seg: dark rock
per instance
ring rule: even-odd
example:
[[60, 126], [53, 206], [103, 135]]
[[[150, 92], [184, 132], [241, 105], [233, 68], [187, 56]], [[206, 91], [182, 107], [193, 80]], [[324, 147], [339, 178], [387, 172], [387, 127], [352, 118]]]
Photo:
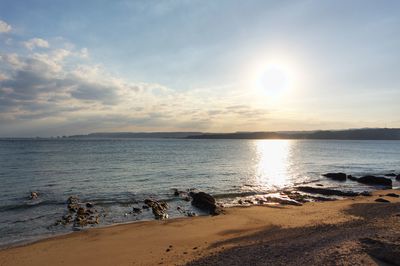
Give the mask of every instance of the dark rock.
[[87, 208], [93, 208], [94, 206], [94, 204], [90, 202], [87, 202], [86, 205]]
[[149, 209], [150, 207], [146, 205], [144, 205], [143, 204], [142, 209]]
[[184, 196], [182, 199], [185, 201], [189, 202], [191, 199], [189, 196]]
[[375, 258], [391, 265], [400, 265], [400, 246], [398, 243], [390, 242], [386, 240], [377, 239], [369, 238], [360, 239], [363, 247], [367, 254]]
[[171, 190], [175, 191], [174, 192], [174, 196], [179, 196], [180, 194], [179, 190], [175, 188]]
[[331, 179], [339, 181], [346, 181], [346, 179], [347, 175], [344, 173], [329, 173], [322, 175], [324, 176]]
[[372, 196], [372, 193], [368, 191], [364, 191], [359, 194], [362, 196]]
[[321, 188], [305, 186], [304, 186], [297, 187], [298, 190], [303, 192], [317, 194], [333, 196], [345, 196], [347, 197], [358, 196], [359, 194], [355, 192], [351, 191], [343, 191], [325, 188]]
[[358, 180], [358, 178], [351, 175], [348, 175], [347, 177], [349, 180], [356, 181]]
[[390, 177], [396, 177], [396, 174], [394, 173], [388, 173], [390, 174], [385, 174], [385, 176]]
[[243, 200], [241, 199], [240, 199], [237, 201], [239, 202], [237, 203], [242, 205], [243, 204]]
[[318, 183], [317, 182], [316, 186], [321, 186], [321, 187], [325, 185]]
[[37, 199], [39, 195], [39, 193], [34, 191], [30, 193], [29, 199], [32, 200]]
[[77, 211], [77, 215], [85, 215], [86, 213], [86, 209], [82, 207], [79, 207]]
[[211, 196], [211, 195], [204, 192], [197, 192], [199, 193], [194, 192], [190, 192], [190, 196], [192, 197], [192, 201], [191, 204], [196, 207], [200, 209], [208, 211], [211, 215], [217, 215], [221, 213], [222, 211], [220, 207], [216, 204], [216, 202], [215, 198]]
[[400, 175], [399, 173], [396, 177], [396, 180], [400, 181]]
[[386, 203], [390, 203], [390, 201], [383, 198], [378, 198], [374, 201], [377, 202]]
[[389, 193], [387, 194], [386, 195], [386, 196], [398, 198], [400, 197], [398, 194], [393, 193]]
[[358, 179], [357, 181], [360, 183], [372, 185], [380, 185], [388, 187], [392, 187], [392, 180], [388, 178], [383, 177], [379, 177], [370, 175], [366, 176], [364, 176]]
[[141, 213], [142, 211], [142, 209], [135, 207], [133, 207], [133, 212], [136, 213]]
[[156, 219], [162, 220], [168, 218], [167, 209], [168, 209], [168, 205], [166, 202], [162, 201], [156, 201], [151, 199], [147, 199], [143, 202], [151, 208]]

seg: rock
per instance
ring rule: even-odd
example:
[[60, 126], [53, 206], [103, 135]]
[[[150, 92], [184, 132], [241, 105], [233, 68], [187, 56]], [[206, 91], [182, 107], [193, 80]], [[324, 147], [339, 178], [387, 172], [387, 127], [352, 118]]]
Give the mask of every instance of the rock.
[[400, 265], [400, 245], [397, 243], [390, 242], [386, 240], [375, 239], [369, 238], [365, 238], [360, 240], [364, 249], [366, 253], [375, 258], [388, 264], [393, 265]]
[[187, 211], [186, 214], [188, 217], [192, 217], [196, 216], [196, 213], [194, 212]]
[[141, 213], [142, 211], [142, 209], [135, 207], [133, 207], [133, 212], [136, 213]]
[[316, 186], [320, 186], [321, 187], [325, 185], [318, 183], [317, 183]]
[[160, 202], [151, 199], [147, 199], [143, 202], [151, 208], [155, 217], [155, 219], [161, 220], [169, 218], [168, 217], [168, 215], [166, 211], [168, 209], [168, 205], [167, 203], [163, 201], [158, 201]]
[[347, 175], [344, 173], [329, 173], [322, 175], [324, 176], [331, 179], [339, 181], [346, 181], [346, 179]]
[[348, 175], [347, 177], [349, 180], [356, 181], [358, 180], [358, 178], [351, 175]]
[[386, 196], [398, 198], [400, 197], [398, 194], [393, 193], [389, 193], [387, 194], [386, 195]]
[[343, 191], [331, 189], [323, 188], [312, 187], [306, 186], [305, 186], [296, 187], [296, 189], [303, 192], [317, 194], [333, 196], [344, 196], [349, 197], [358, 196], [359, 194], [355, 192], [351, 191]]
[[79, 203], [80, 200], [79, 199], [77, 196], [70, 196], [67, 200], [67, 204]]
[[372, 193], [368, 191], [364, 191], [359, 194], [362, 196], [372, 196]]
[[79, 207], [77, 211], [77, 215], [85, 215], [86, 213], [86, 209], [82, 207]]
[[390, 177], [396, 177], [396, 174], [394, 173], [388, 173], [390, 174], [385, 174], [385, 176]]
[[191, 204], [196, 207], [203, 210], [207, 211], [212, 215], [218, 215], [222, 212], [221, 207], [217, 206], [215, 198], [211, 196], [211, 195], [204, 192], [200, 192], [196, 193], [197, 192], [190, 192], [190, 196], [192, 197], [192, 201]]
[[243, 204], [243, 200], [241, 199], [239, 199], [238, 202], [238, 204], [242, 205]]
[[87, 208], [93, 208], [94, 206], [94, 204], [90, 202], [87, 202], [86, 205]]
[[368, 176], [364, 176], [358, 179], [357, 182], [365, 184], [374, 185], [380, 185], [388, 187], [392, 187], [392, 180], [388, 178], [383, 177], [379, 177], [370, 175], [366, 175]]
[[374, 202], [388, 203], [390, 203], [390, 201], [383, 198], [378, 198], [374, 200], [376, 201]]
[[399, 173], [396, 177], [396, 180], [400, 181], [400, 175]]
[[150, 207], [146, 205], [144, 205], [143, 204], [142, 209], [147, 209], [147, 211]]
[[29, 199], [32, 200], [37, 199], [39, 195], [38, 192], [33, 191], [33, 192], [30, 193]]

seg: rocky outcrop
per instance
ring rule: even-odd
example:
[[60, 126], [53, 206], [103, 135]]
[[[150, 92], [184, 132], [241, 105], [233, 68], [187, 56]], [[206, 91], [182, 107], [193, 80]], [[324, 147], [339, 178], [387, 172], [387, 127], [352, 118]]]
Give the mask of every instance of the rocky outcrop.
[[389, 197], [399, 198], [400, 196], [400, 195], [393, 193], [389, 193], [385, 195]]
[[340, 173], [340, 172], [338, 173], [329, 173], [322, 175], [325, 177], [329, 178], [333, 180], [342, 181], [346, 181], [347, 175], [344, 173]]
[[55, 225], [66, 225], [72, 223], [76, 227], [83, 227], [88, 225], [99, 224], [99, 216], [96, 209], [94, 208], [94, 204], [89, 202], [83, 204], [77, 196], [70, 196], [67, 200], [67, 206], [68, 214], [64, 215], [61, 219], [56, 222]]
[[204, 192], [190, 192], [190, 196], [192, 197], [192, 201], [191, 204], [196, 207], [207, 212], [212, 215], [218, 215], [222, 213], [222, 209], [221, 207], [217, 205], [215, 198], [211, 196], [211, 195]]
[[392, 187], [392, 180], [388, 178], [376, 176], [368, 175], [357, 179], [357, 182], [370, 185], [378, 185], [388, 187]]
[[350, 197], [357, 196], [360, 194], [352, 191], [343, 191], [332, 189], [316, 187], [304, 186], [300, 186], [295, 188], [297, 189], [297, 190], [308, 193], [318, 194], [330, 196], [341, 196]]
[[168, 219], [167, 208], [168, 210], [168, 205], [166, 202], [162, 201], [158, 201], [150, 199], [146, 199], [144, 202], [145, 204], [151, 208], [153, 213], [155, 217], [155, 219], [161, 220]]

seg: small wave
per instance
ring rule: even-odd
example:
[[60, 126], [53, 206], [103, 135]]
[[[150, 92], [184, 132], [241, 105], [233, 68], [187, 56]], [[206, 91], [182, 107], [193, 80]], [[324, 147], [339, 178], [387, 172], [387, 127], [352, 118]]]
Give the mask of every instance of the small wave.
[[33, 202], [26, 202], [18, 204], [13, 204], [0, 206], [0, 212], [16, 210], [22, 210], [31, 208], [35, 208], [40, 206], [49, 205], [58, 205], [65, 204], [65, 202], [47, 201], [37, 201]]

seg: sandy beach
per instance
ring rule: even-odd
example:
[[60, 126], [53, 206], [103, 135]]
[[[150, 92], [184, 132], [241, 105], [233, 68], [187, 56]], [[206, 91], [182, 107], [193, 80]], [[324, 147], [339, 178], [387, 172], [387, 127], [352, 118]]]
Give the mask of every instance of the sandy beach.
[[[336, 201], [307, 203], [302, 206], [261, 206], [228, 208], [224, 215], [175, 219], [164, 221], [148, 221], [87, 230], [44, 240], [32, 244], [0, 250], [0, 265], [159, 265], [284, 265], [295, 265], [301, 263], [340, 265], [382, 265], [385, 261], [399, 266], [400, 260], [399, 252], [400, 242], [400, 198], [386, 195], [391, 192], [400, 195], [400, 190], [377, 191], [370, 197], [361, 196]], [[389, 252], [380, 257], [379, 247]], [[375, 199], [385, 199], [391, 202], [376, 202]]]

